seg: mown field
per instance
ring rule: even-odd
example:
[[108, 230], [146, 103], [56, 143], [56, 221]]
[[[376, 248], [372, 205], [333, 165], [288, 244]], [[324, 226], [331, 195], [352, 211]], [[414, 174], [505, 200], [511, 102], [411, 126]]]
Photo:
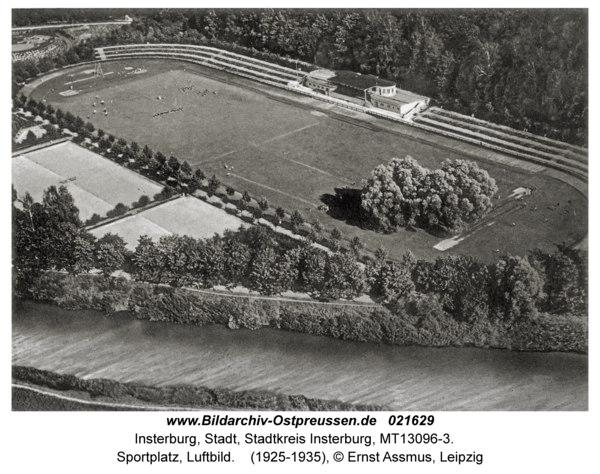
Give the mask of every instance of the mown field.
[[[54, 105], [91, 121], [96, 126], [127, 140], [145, 144], [168, 155], [172, 152], [181, 160], [186, 160], [195, 168], [201, 167], [208, 175], [216, 174], [224, 183], [242, 191], [247, 190], [255, 197], [265, 196], [273, 206], [281, 206], [290, 211], [300, 209], [308, 220], [319, 218], [328, 231], [337, 226], [348, 240], [357, 235], [372, 250], [381, 244], [389, 249], [391, 256], [396, 257], [410, 249], [417, 257], [431, 259], [441, 254], [432, 247], [448, 236], [435, 236], [421, 230], [413, 231], [403, 230], [393, 235], [383, 235], [348, 225], [316, 210], [325, 195], [331, 195], [340, 187], [359, 188], [361, 179], [367, 176], [374, 167], [394, 157], [412, 156], [422, 165], [436, 169], [444, 159], [466, 158], [447, 146], [448, 139], [434, 134], [425, 141], [382, 129], [388, 122], [371, 118], [368, 123], [350, 119], [336, 107], [321, 103], [317, 105], [319, 113], [303, 98], [289, 93], [287, 99], [301, 100], [295, 105], [276, 100], [254, 83], [192, 64], [166, 60], [132, 60], [101, 64], [105, 73], [112, 72], [103, 79], [90, 79], [88, 75], [80, 74], [85, 68], [70, 70], [71, 80], [86, 79], [73, 85], [82, 91], [76, 96], [64, 97], [58, 93], [68, 88], [66, 75], [43, 82], [31, 95], [36, 99], [44, 98]], [[502, 198], [519, 186], [534, 186], [538, 189], [522, 209], [509, 215], [499, 217], [493, 226], [486, 227], [447, 252], [472, 254], [487, 262], [495, 260], [499, 253], [524, 254], [536, 247], [551, 252], [557, 242], [575, 243], [587, 234], [587, 200], [574, 188], [544, 175], [483, 160], [477, 162], [496, 179]], [[108, 115], [92, 114], [93, 102], [104, 99]], [[120, 74], [126, 66], [147, 68], [146, 74]], [[152, 114], [182, 107], [182, 111], [157, 117]], [[288, 93], [275, 91], [279, 99]]]

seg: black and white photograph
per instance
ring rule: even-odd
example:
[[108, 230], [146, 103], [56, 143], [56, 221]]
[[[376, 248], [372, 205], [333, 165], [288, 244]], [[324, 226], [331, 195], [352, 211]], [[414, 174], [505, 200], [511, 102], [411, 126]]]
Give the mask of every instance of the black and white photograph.
[[[180, 460], [158, 433], [187, 446], [182, 469], [237, 461], [239, 467], [252, 465], [235, 451], [237, 445], [252, 446], [252, 464], [284, 462], [306, 470], [311, 464], [382, 463], [371, 468], [417, 469], [417, 464], [482, 465], [484, 456], [466, 442], [464, 456], [450, 428], [435, 428], [445, 413], [484, 416], [522, 413], [586, 417], [590, 412], [589, 329], [589, 139], [590, 9], [561, 7], [425, 8], [408, 5], [369, 8], [364, 4], [330, 7], [283, 6], [107, 7], [96, 4], [60, 8], [11, 6], [11, 152], [11, 188], [11, 422], [36, 412], [58, 421], [77, 412], [145, 412], [162, 420], [151, 433], [127, 427], [131, 445], [105, 455], [104, 467], [145, 469]], [[268, 435], [239, 428], [181, 441], [164, 425], [165, 412], [191, 412], [217, 426], [260, 419], [273, 421]], [[329, 416], [323, 411], [358, 420], [377, 419], [377, 436], [356, 429], [337, 432], [278, 429], [277, 421]], [[193, 424], [185, 413], [171, 424]], [[276, 442], [278, 430], [296, 438]], [[515, 431], [544, 429], [517, 424]], [[113, 420], [133, 415], [106, 413]]]

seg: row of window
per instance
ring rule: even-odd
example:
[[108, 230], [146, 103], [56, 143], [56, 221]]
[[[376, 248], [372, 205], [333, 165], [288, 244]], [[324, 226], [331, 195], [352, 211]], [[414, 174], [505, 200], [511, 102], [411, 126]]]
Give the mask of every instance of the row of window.
[[327, 87], [312, 83], [307, 81], [308, 87], [310, 87], [317, 88], [322, 90], [326, 90], [328, 89]]
[[390, 104], [382, 103], [378, 103], [377, 106], [384, 108], [382, 107], [388, 108], [394, 110], [398, 110], [399, 112], [400, 108], [399, 107], [395, 107], [388, 105]]

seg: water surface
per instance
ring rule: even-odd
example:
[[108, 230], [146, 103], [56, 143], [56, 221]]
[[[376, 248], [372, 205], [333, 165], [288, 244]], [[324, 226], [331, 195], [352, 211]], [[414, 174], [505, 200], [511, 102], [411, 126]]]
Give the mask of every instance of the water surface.
[[223, 326], [197, 326], [141, 321], [126, 312], [107, 317], [96, 311], [67, 311], [54, 306], [28, 303], [25, 310], [13, 314], [13, 363], [85, 378], [102, 378], [160, 386], [183, 384], [238, 390], [265, 389], [281, 393], [358, 403], [382, 404], [401, 410], [588, 410], [588, 356], [566, 353], [525, 353], [491, 349], [403, 347], [344, 341], [265, 328], [255, 331], [229, 329]]

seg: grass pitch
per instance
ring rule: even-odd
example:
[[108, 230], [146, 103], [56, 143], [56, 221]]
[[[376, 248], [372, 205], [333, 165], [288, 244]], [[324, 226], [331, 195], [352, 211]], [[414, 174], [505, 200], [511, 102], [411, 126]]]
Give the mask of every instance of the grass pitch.
[[[415, 232], [406, 230], [390, 235], [383, 235], [350, 226], [315, 210], [324, 194], [334, 194], [335, 187], [359, 188], [361, 179], [367, 177], [373, 168], [395, 157], [411, 156], [424, 166], [436, 170], [444, 159], [474, 159], [461, 153], [459, 149], [480, 150], [439, 135], [420, 133], [424, 138], [411, 137], [412, 128], [372, 117], [367, 121], [358, 121], [344, 109], [200, 66], [176, 61], [137, 59], [102, 63], [104, 73], [113, 72], [102, 79], [92, 79], [75, 83], [81, 93], [71, 97], [59, 96], [60, 92], [68, 89], [66, 82], [90, 76], [83, 74], [86, 66], [70, 70], [71, 80], [64, 75], [45, 81], [31, 94], [38, 100], [44, 98], [54, 105], [88, 119], [97, 127], [124, 138], [188, 161], [195, 168], [201, 168], [209, 175], [216, 174], [224, 183], [242, 191], [247, 190], [255, 197], [265, 196], [274, 207], [281, 206], [290, 211], [300, 209], [309, 221], [317, 218], [325, 224], [326, 232], [337, 226], [348, 240], [356, 235], [373, 250], [382, 243], [394, 258], [410, 249], [417, 257], [431, 259], [446, 253], [474, 255], [485, 261], [493, 261], [503, 252], [521, 255], [536, 247], [551, 252], [557, 242], [575, 243], [587, 234], [587, 199], [572, 187], [549, 177], [542, 171], [508, 166], [485, 160], [475, 160], [496, 179], [502, 198], [519, 186], [534, 185], [538, 190], [528, 201], [531, 205], [509, 216], [499, 217], [496, 224], [480, 231], [444, 253], [432, 248], [443, 238], [420, 230]], [[104, 99], [108, 114], [93, 114], [93, 103]], [[124, 70], [125, 66], [147, 68], [147, 74], [134, 75]], [[154, 117], [154, 113], [184, 107], [181, 112]], [[539, 212], [529, 211], [532, 206], [538, 206]], [[385, 130], [392, 127], [396, 132]]]

